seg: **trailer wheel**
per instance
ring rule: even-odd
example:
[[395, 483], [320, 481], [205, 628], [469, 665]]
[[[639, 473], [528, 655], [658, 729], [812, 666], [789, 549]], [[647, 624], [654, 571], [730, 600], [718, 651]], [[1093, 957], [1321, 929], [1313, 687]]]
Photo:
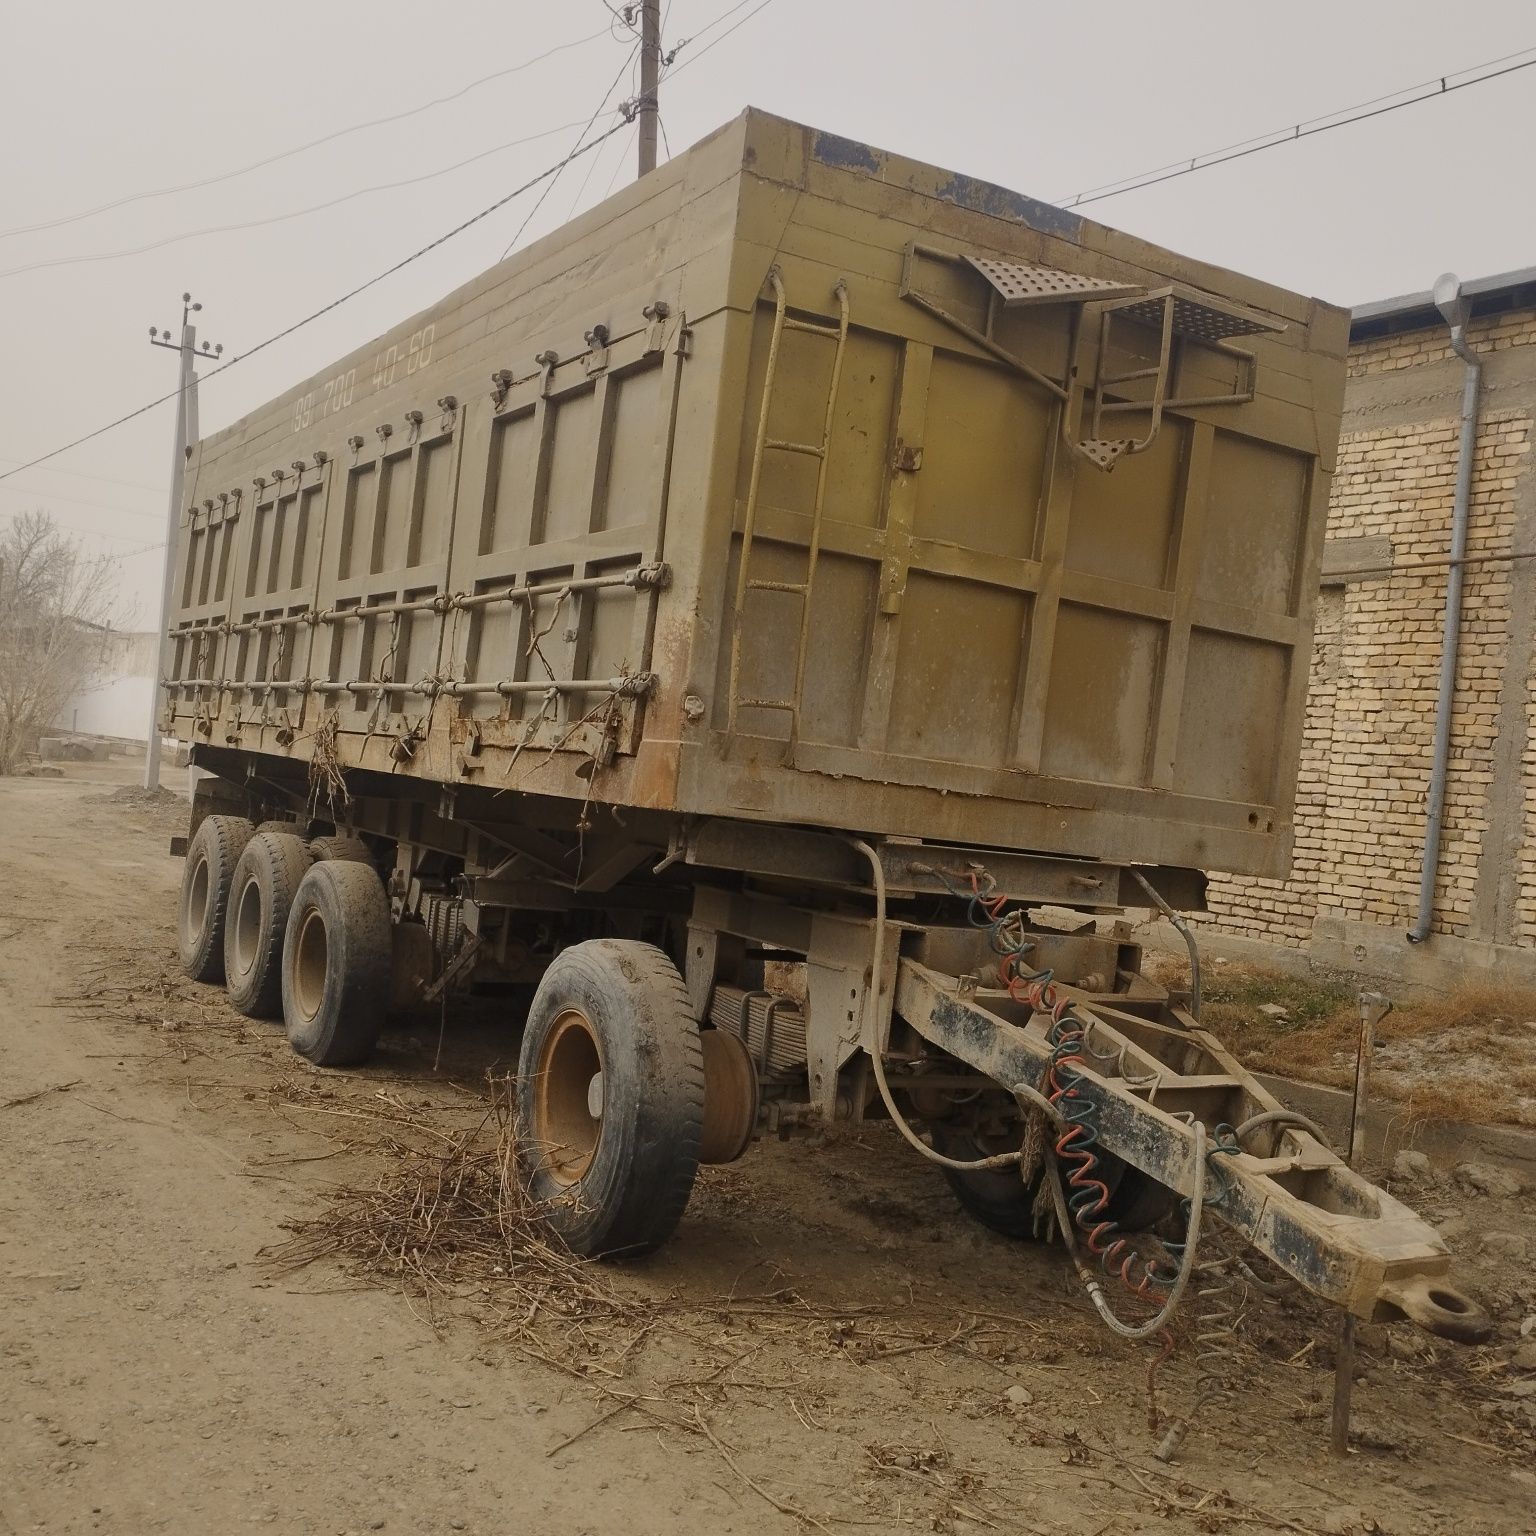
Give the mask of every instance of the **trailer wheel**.
[[368, 864], [373, 862], [373, 854], [366, 842], [359, 838], [348, 835], [319, 836], [310, 840], [308, 846], [314, 860], [347, 861]]
[[302, 838], [285, 831], [258, 831], [245, 847], [235, 868], [224, 937], [224, 971], [229, 998], [238, 1011], [250, 1017], [274, 1017], [282, 1011], [282, 953], [286, 928], [295, 895], [313, 860]]
[[671, 1235], [687, 1203], [698, 1166], [704, 1115], [704, 1052], [682, 979], [666, 954], [649, 944], [600, 938], [561, 951], [543, 976], [530, 1010], [521, 1048], [517, 1100], [520, 1145], [532, 1195], [559, 1236], [576, 1254], [632, 1257], [650, 1251]]
[[[1012, 1168], [969, 1171], [941, 1169], [957, 1199], [968, 1214], [992, 1230], [1012, 1239], [1029, 1240], [1036, 1236], [1034, 1205], [1042, 1186], [1043, 1171], [1026, 1184]], [[1109, 1199], [1102, 1215], [1126, 1232], [1148, 1231], [1169, 1213], [1178, 1198], [1155, 1180], [1106, 1151], [1099, 1150], [1100, 1175], [1109, 1190]], [[969, 1130], [940, 1123], [933, 1128], [935, 1145], [944, 1155], [960, 1160], [978, 1159], [1000, 1151], [997, 1145], [982, 1145]]]
[[178, 907], [178, 956], [185, 973], [195, 981], [217, 983], [224, 979], [224, 925], [235, 867], [254, 831], [250, 821], [241, 817], [209, 815], [200, 822], [187, 850]]
[[312, 864], [299, 885], [290, 911], [284, 940], [281, 973], [282, 1008], [288, 1038], [295, 1051], [320, 1066], [340, 1066], [360, 1062], [370, 1054], [382, 1026], [390, 978], [391, 932], [389, 903], [381, 879], [371, 866], [353, 862], [324, 860]]
[[[969, 1215], [994, 1232], [1016, 1240], [1033, 1239], [1036, 1228], [1034, 1205], [1044, 1175], [1039, 1173], [1026, 1184], [1014, 1168], [963, 1171], [944, 1168], [940, 1170], [960, 1205]], [[963, 1161], [976, 1160], [994, 1154], [999, 1148], [982, 1146], [970, 1129], [938, 1123], [933, 1129], [935, 1147], [945, 1156]]]

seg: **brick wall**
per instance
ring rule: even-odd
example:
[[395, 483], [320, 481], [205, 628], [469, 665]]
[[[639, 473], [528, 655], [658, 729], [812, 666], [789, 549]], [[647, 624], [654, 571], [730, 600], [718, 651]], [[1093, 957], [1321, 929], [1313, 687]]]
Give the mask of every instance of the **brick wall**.
[[[1391, 574], [1357, 573], [1320, 591], [1298, 788], [1292, 878], [1280, 882], [1212, 876], [1209, 923], [1221, 931], [1294, 948], [1308, 945], [1320, 918], [1370, 923], [1401, 934], [1416, 913], [1448, 570], [1442, 564], [1414, 570], [1415, 563], [1446, 558], [1457, 456], [1462, 366], [1440, 326], [1362, 341], [1352, 348], [1345, 421], [1329, 510], [1328, 540], [1388, 540]], [[1450, 769], [1435, 918], [1436, 934], [1536, 946], [1536, 676], [1508, 676], [1517, 584], [1536, 580], [1531, 564], [1505, 561], [1467, 566]], [[1472, 487], [1469, 556], [1508, 555], [1517, 536], [1536, 405], [1536, 354], [1499, 358], [1536, 341], [1536, 315], [1528, 310], [1473, 322], [1470, 340], [1488, 359]], [[1495, 902], [1479, 902], [1479, 882], [1493, 879], [1515, 860], [1514, 901], [1502, 934], [1486, 931]], [[1503, 689], [1514, 688], [1524, 751], [1500, 750]], [[1506, 825], [1491, 824], [1499, 774], [1520, 776]]]

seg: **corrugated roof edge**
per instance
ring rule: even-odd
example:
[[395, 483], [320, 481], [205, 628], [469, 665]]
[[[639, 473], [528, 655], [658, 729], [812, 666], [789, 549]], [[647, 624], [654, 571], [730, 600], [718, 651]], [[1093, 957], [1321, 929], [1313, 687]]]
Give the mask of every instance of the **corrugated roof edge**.
[[[1354, 306], [1351, 311], [1351, 342], [1381, 335], [1444, 325], [1429, 290]], [[1474, 316], [1536, 306], [1536, 266], [1465, 281], [1461, 291], [1471, 302]]]

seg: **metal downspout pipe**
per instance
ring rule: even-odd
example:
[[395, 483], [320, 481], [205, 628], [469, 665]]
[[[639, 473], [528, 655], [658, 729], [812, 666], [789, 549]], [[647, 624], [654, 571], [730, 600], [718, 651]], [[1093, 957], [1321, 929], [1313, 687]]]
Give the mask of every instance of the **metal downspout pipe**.
[[1433, 286], [1433, 301], [1450, 328], [1450, 345], [1465, 366], [1436, 715], [1417, 915], [1406, 937], [1410, 943], [1419, 944], [1429, 937], [1433, 926], [1435, 889], [1440, 857], [1458, 657], [1471, 486], [1478, 422], [1482, 361], [1465, 341], [1471, 303], [1461, 295], [1459, 278], [1447, 272]]

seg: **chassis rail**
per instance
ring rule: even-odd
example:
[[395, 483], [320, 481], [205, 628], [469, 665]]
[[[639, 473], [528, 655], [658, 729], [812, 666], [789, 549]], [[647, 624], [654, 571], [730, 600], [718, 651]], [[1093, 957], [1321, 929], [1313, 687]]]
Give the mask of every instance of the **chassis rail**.
[[[1213, 1151], [1226, 1191], [1208, 1210], [1307, 1289], [1366, 1321], [1409, 1319], [1432, 1333], [1469, 1342], [1486, 1337], [1491, 1325], [1483, 1310], [1449, 1281], [1450, 1256], [1433, 1226], [1352, 1170], [1313, 1133], [1292, 1122], [1278, 1103], [1185, 1011], [1169, 1006], [1158, 1020], [1113, 1007], [1071, 987], [1061, 987], [1087, 1025], [1088, 1062], [1080, 1090], [1095, 1103], [1099, 1144], [1183, 1196], [1192, 1193], [1196, 1139], [1193, 1121], [1240, 1126], [1258, 1116], [1269, 1116], [1245, 1135], [1242, 1154]], [[923, 1038], [1001, 1084], [1041, 1091], [1052, 1054], [1049, 1016], [1015, 1002], [1005, 991], [979, 989], [902, 955], [895, 977], [894, 1013]]]

